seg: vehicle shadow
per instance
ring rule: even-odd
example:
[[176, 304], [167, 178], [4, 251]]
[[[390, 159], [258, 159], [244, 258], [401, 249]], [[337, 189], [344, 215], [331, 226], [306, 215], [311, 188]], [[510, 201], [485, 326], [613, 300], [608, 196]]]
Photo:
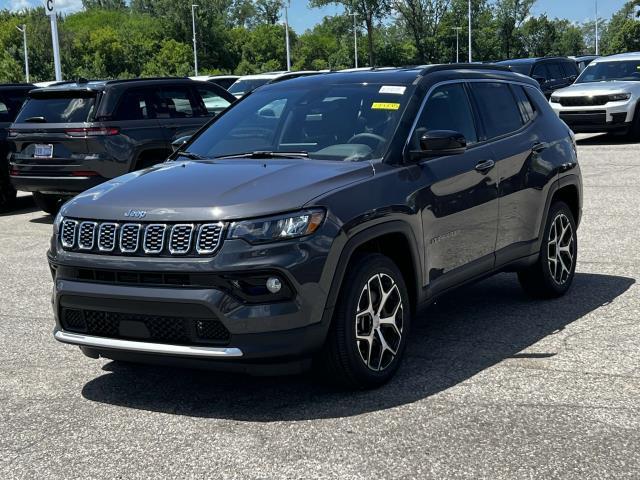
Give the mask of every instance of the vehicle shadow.
[[624, 145], [638, 143], [638, 140], [632, 139], [627, 136], [622, 135], [604, 134], [599, 135], [591, 136], [584, 138], [578, 138], [576, 141], [577, 145], [586, 146], [588, 145], [603, 146]]
[[560, 352], [521, 353], [524, 349], [550, 335], [557, 334], [568, 325], [618, 297], [634, 284], [635, 279], [617, 276], [579, 273], [569, 294], [562, 298], [548, 301], [533, 301], [522, 293], [513, 274], [502, 274], [444, 297], [424, 312], [414, 323], [406, 359], [392, 382], [376, 391], [354, 392], [340, 391], [320, 383], [309, 375], [285, 377], [255, 377], [226, 375], [202, 371], [121, 364], [113, 361], [104, 366], [106, 373], [86, 383], [81, 394], [87, 399], [103, 403], [151, 411], [190, 416], [264, 422], [344, 417], [390, 408], [420, 400], [454, 386], [505, 359], [512, 358], [549, 358]]
[[34, 212], [38, 210], [31, 195], [20, 195], [15, 199], [15, 203], [9, 211], [4, 212], [0, 214], [0, 217], [10, 216], [14, 215]]

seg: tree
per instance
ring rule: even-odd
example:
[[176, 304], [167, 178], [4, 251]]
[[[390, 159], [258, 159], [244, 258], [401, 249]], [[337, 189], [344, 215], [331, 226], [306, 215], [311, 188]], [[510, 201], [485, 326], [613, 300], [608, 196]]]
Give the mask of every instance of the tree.
[[321, 7], [330, 4], [342, 5], [348, 11], [356, 14], [357, 18], [364, 22], [367, 33], [367, 41], [370, 66], [375, 66], [374, 43], [373, 37], [374, 29], [374, 23], [383, 19], [391, 10], [392, 5], [391, 0], [311, 0], [309, 4], [313, 7]]
[[505, 58], [512, 58], [520, 53], [519, 48], [518, 30], [526, 19], [530, 16], [531, 9], [535, 3], [535, 0], [497, 0], [495, 5], [496, 19], [496, 29], [501, 45], [501, 52]]
[[124, 0], [82, 0], [82, 5], [85, 10], [94, 9], [108, 9], [112, 10], [117, 9], [125, 9], [127, 8], [126, 4]]
[[446, 11], [450, 8], [451, 0], [396, 0], [394, 5], [400, 15], [403, 24], [412, 37], [417, 54], [417, 59], [418, 63], [432, 62], [435, 58], [437, 49], [437, 39], [442, 19]]
[[142, 76], [186, 76], [190, 74], [192, 68], [190, 60], [191, 56], [191, 47], [172, 39], [163, 42], [160, 49], [144, 66], [142, 72]]
[[256, 0], [255, 3], [256, 16], [258, 21], [257, 23], [265, 23], [269, 25], [274, 25], [278, 22], [283, 5], [282, 0]]

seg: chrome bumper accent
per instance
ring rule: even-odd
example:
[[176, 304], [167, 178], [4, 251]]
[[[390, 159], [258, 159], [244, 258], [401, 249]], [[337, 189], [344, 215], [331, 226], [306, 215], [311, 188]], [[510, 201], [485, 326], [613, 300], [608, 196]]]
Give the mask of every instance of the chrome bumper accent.
[[216, 358], [221, 357], [243, 357], [242, 351], [237, 348], [219, 347], [191, 346], [164, 344], [99, 337], [68, 332], [55, 328], [54, 331], [54, 338], [60, 342], [90, 347], [135, 351], [134, 352], [183, 356]]

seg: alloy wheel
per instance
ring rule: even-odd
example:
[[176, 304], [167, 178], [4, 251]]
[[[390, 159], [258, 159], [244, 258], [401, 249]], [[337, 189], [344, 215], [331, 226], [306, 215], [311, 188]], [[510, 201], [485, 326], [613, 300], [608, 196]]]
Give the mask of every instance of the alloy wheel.
[[382, 371], [388, 367], [396, 356], [401, 343], [403, 330], [403, 307], [402, 298], [398, 286], [392, 277], [386, 274], [380, 273], [369, 278], [360, 295], [357, 306], [357, 312], [355, 316], [355, 333], [358, 351], [362, 360], [368, 368], [374, 371]]
[[575, 241], [572, 227], [568, 217], [563, 213], [559, 213], [554, 219], [549, 232], [547, 248], [547, 252], [549, 271], [552, 277], [557, 284], [562, 285], [568, 280], [571, 275], [575, 257]]

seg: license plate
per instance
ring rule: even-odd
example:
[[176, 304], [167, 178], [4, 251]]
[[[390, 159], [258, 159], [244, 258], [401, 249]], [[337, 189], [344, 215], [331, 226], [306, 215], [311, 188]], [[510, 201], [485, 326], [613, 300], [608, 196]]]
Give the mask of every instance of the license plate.
[[36, 144], [35, 146], [34, 153], [34, 157], [41, 158], [52, 158], [53, 154], [53, 145], [51, 144]]

